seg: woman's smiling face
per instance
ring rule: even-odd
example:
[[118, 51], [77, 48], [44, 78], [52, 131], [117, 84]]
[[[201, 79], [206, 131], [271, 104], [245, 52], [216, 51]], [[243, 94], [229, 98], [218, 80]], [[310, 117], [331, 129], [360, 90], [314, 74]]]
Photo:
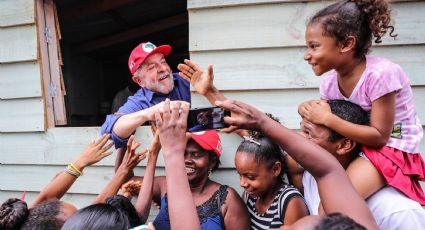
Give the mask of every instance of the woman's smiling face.
[[204, 179], [208, 178], [208, 173], [214, 166], [210, 159], [208, 151], [201, 148], [197, 143], [190, 139], [186, 147], [185, 156], [185, 160], [186, 170], [190, 184], [195, 184]]

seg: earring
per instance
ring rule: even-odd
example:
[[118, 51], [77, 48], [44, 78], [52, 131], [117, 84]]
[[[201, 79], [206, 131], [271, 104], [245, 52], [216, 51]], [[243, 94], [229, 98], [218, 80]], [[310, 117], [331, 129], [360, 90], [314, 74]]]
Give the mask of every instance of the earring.
[[212, 173], [211, 168], [208, 172], [208, 177], [210, 177]]

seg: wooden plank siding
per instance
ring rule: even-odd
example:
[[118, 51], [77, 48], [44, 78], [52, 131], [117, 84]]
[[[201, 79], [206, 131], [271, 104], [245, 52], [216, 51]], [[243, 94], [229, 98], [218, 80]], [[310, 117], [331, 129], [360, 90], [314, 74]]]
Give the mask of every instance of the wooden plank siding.
[[7, 99], [37, 97], [41, 97], [42, 95], [40, 80], [40, 65], [36, 62], [33, 61], [29, 62], [20, 62], [14, 63], [0, 64], [0, 99]]
[[2, 111], [0, 114], [0, 133], [5, 132], [16, 132], [39, 131], [44, 131], [44, 106], [42, 98], [23, 98], [25, 99], [5, 100], [0, 100], [0, 111]]
[[[235, 7], [220, 7], [203, 9], [189, 8], [189, 47], [190, 51], [224, 50], [229, 49], [246, 49], [259, 48], [282, 47], [305, 46], [304, 34], [306, 27], [307, 19], [317, 11], [331, 2], [325, 1], [304, 2], [298, 1], [290, 1], [292, 2], [252, 5], [246, 5]], [[425, 8], [423, 1], [413, 1], [411, 2], [397, 2], [393, 3], [394, 19], [396, 22], [396, 32], [400, 36], [395, 40], [386, 36], [383, 40], [383, 44], [390, 45], [420, 44], [425, 42], [425, 30], [416, 28], [425, 28], [425, 20], [419, 20]]]
[[30, 24], [32, 25], [14, 26], [15, 27], [0, 28], [0, 63], [4, 63], [26, 61], [30, 61], [37, 60], [37, 30], [35, 24]]
[[[64, 165], [74, 160], [83, 149], [89, 144], [91, 140], [100, 138], [100, 129], [97, 127], [84, 127], [76, 128], [56, 128], [50, 129], [45, 133], [0, 133], [0, 146], [3, 146], [0, 150], [0, 165], [16, 164], [21, 165]], [[241, 142], [241, 138], [235, 135], [220, 133], [221, 138], [227, 141], [223, 141], [223, 156], [225, 155], [221, 161], [221, 168], [234, 168], [233, 157], [226, 156], [233, 156], [239, 143]], [[135, 137], [142, 145], [139, 150], [145, 149], [149, 146], [152, 139], [152, 135], [149, 127], [142, 127], [137, 130]], [[97, 164], [99, 166], [114, 166], [115, 154], [111, 157], [106, 158]], [[159, 156], [158, 165], [163, 168], [164, 164], [163, 158]], [[140, 165], [145, 166], [147, 162], [143, 161]]]
[[1, 4], [0, 13], [0, 28], [13, 26], [20, 25], [30, 24], [34, 23], [34, 0], [2, 0]]
[[[292, 89], [319, 88], [320, 78], [315, 76], [310, 65], [303, 58], [305, 49], [301, 47], [281, 47], [277, 48], [240, 49], [228, 50], [198, 51], [191, 51], [191, 59], [195, 60], [205, 70], [208, 64], [213, 64], [215, 77], [214, 81], [217, 87], [221, 90], [233, 90], [284, 89]], [[379, 46], [372, 49], [371, 55], [385, 57], [402, 66], [409, 78], [411, 85], [425, 85], [425, 78], [423, 77], [425, 58], [425, 44], [418, 45], [396, 46]]]

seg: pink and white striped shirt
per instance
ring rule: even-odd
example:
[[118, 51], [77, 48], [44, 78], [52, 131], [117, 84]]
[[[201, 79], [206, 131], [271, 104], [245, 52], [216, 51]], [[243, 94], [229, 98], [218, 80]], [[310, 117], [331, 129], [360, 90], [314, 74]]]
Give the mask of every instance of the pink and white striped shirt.
[[366, 111], [370, 111], [372, 107], [372, 102], [377, 99], [391, 92], [396, 92], [395, 109], [395, 117], [393, 131], [387, 145], [394, 148], [410, 153], [419, 153], [419, 144], [422, 138], [423, 134], [422, 126], [418, 118], [412, 92], [408, 78], [400, 66], [386, 59], [377, 57], [366, 56], [366, 67], [360, 79], [349, 98], [344, 97], [340, 91], [337, 78], [337, 72], [333, 70], [328, 73], [321, 81], [320, 90], [321, 98], [327, 100], [347, 100], [360, 106]]

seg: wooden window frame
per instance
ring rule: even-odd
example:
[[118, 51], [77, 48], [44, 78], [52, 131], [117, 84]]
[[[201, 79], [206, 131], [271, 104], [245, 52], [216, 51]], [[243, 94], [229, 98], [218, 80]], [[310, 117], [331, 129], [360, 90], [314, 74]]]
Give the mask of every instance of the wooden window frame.
[[36, 10], [36, 21], [38, 32], [38, 47], [42, 85], [45, 108], [45, 125], [46, 129], [60, 125], [66, 125], [67, 121], [64, 97], [66, 95], [61, 66], [63, 65], [59, 43], [61, 37], [57, 11], [55, 3], [53, 0], [35, 0]]

